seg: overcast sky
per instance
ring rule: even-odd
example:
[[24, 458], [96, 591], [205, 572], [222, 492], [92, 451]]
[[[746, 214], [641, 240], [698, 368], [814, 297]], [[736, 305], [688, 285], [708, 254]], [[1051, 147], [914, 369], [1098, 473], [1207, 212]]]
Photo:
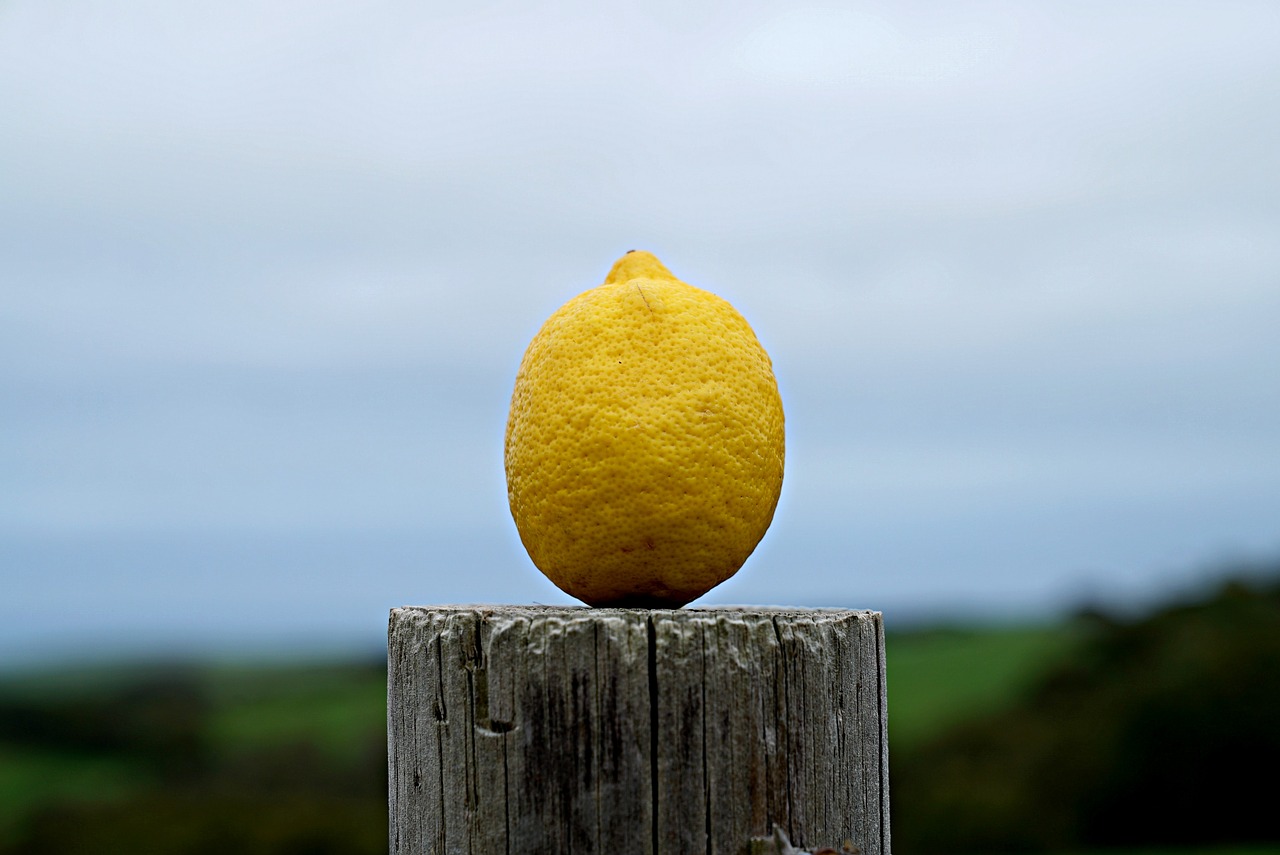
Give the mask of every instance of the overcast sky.
[[678, 276], [734, 302], [772, 354], [788, 418], [787, 475], [775, 523], [751, 561], [703, 601], [882, 608], [891, 626], [920, 615], [1045, 615], [1089, 599], [1133, 602], [1188, 583], [1218, 560], [1280, 554], [1280, 6], [1264, 3], [703, 4], [569, 4], [354, 2], [65, 3], [7, 0], [0, 16], [0, 662], [104, 649], [163, 650], [378, 644], [390, 606], [450, 601], [570, 603], [527, 560], [506, 507], [501, 441], [514, 373], [528, 340], [557, 305], [601, 280], [616, 257], [632, 247], [653, 250]]

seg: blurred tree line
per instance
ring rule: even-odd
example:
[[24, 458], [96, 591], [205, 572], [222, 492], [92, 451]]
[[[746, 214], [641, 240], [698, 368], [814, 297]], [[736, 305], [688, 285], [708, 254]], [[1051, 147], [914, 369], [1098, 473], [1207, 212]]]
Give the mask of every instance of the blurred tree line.
[[[908, 750], [891, 750], [894, 848], [905, 855], [1249, 844], [1280, 844], [1272, 771], [1280, 764], [1280, 565], [1267, 576], [1227, 583], [1206, 597], [1171, 605], [1143, 618], [1123, 619], [1096, 610], [1078, 615], [1084, 640], [1004, 711], [976, 718]], [[207, 674], [196, 668], [161, 669], [81, 690], [0, 691], [0, 772], [6, 757], [39, 755], [51, 774], [74, 779], [91, 759], [117, 760], [131, 770], [128, 787], [86, 793], [84, 787], [42, 799], [0, 834], [0, 855], [48, 853], [315, 853], [379, 853], [387, 851], [385, 719], [375, 712], [383, 662], [361, 666], [372, 703], [340, 728], [341, 752], [306, 731], [267, 740], [228, 740], [217, 724], [220, 707]], [[284, 721], [327, 715], [320, 704], [276, 716]], [[7, 796], [0, 773], [0, 802]]]
[[[310, 738], [287, 739], [270, 745], [230, 745], [214, 736], [213, 717], [216, 711], [208, 677], [198, 668], [158, 669], [106, 689], [10, 697], [0, 700], [0, 744], [44, 751], [63, 762], [51, 765], [48, 774], [76, 776], [90, 758], [118, 758], [133, 771], [131, 786], [120, 791], [50, 800], [28, 812], [0, 845], [3, 855], [47, 853], [145, 853], [339, 855], [387, 852], [385, 719], [374, 716], [351, 731], [352, 750], [334, 753]], [[385, 674], [385, 664], [378, 662], [366, 667]]]
[[1013, 708], [963, 724], [911, 752], [890, 753], [894, 848], [907, 855], [966, 852], [1037, 851], [1280, 843], [1280, 819], [1273, 773], [1280, 765], [1280, 566], [1261, 579], [1230, 581], [1206, 598], [1171, 605], [1141, 619], [1120, 619], [1095, 610], [1080, 614], [1086, 638], [1068, 659], [1045, 673]]

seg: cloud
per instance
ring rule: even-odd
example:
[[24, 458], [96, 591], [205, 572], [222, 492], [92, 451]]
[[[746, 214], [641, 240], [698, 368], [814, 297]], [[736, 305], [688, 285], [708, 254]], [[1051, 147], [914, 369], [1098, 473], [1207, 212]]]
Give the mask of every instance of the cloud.
[[287, 540], [306, 530], [430, 538], [462, 562], [468, 537], [492, 543], [483, 560], [527, 569], [503, 507], [499, 446], [508, 392], [524, 345], [559, 303], [600, 281], [615, 256], [635, 247], [655, 250], [678, 275], [731, 299], [772, 352], [788, 410], [790, 470], [779, 515], [750, 573], [723, 594], [748, 601], [786, 596], [779, 577], [813, 600], [844, 595], [842, 562], [887, 569], [854, 589], [860, 600], [1050, 602], [1095, 569], [1157, 584], [1172, 564], [1275, 543], [1280, 498], [1275, 323], [1280, 316], [1280, 61], [1272, 47], [1279, 24], [1269, 4], [1132, 6], [883, 4], [611, 9], [585, 4], [550, 11], [508, 3], [452, 8], [334, 2], [66, 8], [13, 2], [0, 11], [0, 114], [12, 118], [0, 143], [0, 407], [1, 532], [50, 538], [272, 532]]

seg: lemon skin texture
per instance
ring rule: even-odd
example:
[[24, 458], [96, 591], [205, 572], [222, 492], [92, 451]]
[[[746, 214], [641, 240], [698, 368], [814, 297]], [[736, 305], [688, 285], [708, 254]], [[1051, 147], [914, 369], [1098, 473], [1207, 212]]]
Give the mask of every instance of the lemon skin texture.
[[678, 280], [650, 253], [635, 250], [617, 260], [603, 284], [570, 300], [550, 317], [530, 343], [518, 371], [505, 437], [505, 465], [510, 507], [522, 541], [534, 564], [562, 590], [592, 606], [680, 607], [733, 575], [751, 554], [771, 522], [780, 493], [784, 466], [784, 415], [771, 361], [746, 321], [726, 300]]

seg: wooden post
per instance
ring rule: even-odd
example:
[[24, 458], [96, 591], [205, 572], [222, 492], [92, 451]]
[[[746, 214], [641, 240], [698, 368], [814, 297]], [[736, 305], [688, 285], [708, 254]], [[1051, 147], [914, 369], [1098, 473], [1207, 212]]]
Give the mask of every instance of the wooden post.
[[740, 855], [826, 847], [872, 855], [889, 855], [889, 834], [884, 647], [881, 615], [869, 611], [732, 608], [664, 610], [533, 607], [443, 606], [394, 609], [390, 614], [388, 683], [390, 843], [392, 853], [511, 853], [607, 853], [611, 855]]

